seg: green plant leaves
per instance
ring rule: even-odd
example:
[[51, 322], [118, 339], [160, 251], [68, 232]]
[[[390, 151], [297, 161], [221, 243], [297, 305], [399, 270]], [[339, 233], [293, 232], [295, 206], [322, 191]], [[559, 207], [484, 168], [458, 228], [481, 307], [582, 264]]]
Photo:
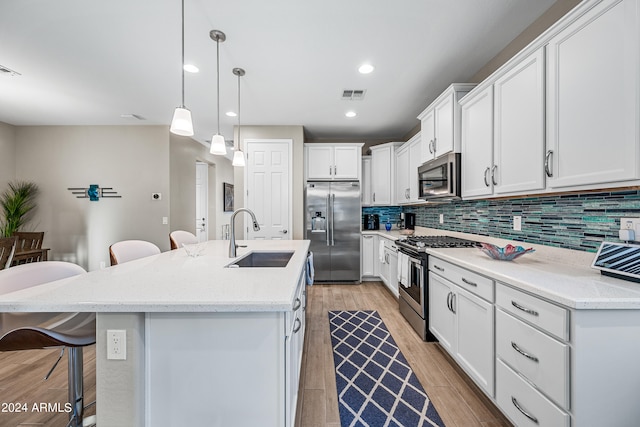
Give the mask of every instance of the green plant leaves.
[[4, 219], [0, 227], [0, 235], [7, 237], [12, 236], [14, 232], [19, 230], [22, 226], [28, 222], [36, 206], [35, 199], [39, 191], [38, 187], [35, 183], [22, 181], [8, 183], [8, 189], [4, 191], [0, 197], [0, 205]]

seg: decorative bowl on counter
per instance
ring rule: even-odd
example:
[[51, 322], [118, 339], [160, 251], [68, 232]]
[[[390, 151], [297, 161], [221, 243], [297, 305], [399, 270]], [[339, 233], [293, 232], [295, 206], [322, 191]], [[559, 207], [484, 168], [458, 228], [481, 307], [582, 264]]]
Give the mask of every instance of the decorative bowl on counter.
[[480, 250], [492, 258], [498, 260], [511, 261], [527, 253], [536, 251], [532, 248], [525, 249], [521, 246], [514, 246], [510, 244], [506, 245], [503, 249], [495, 245], [487, 243], [481, 243]]
[[400, 234], [405, 235], [413, 235], [415, 232], [415, 230], [411, 229], [400, 229]]

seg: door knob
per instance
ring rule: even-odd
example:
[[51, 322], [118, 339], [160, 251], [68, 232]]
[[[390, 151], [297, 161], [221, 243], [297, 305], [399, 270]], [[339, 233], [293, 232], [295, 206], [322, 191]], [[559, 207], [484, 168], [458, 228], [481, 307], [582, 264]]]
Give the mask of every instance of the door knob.
[[283, 234], [287, 234], [288, 232], [289, 231], [285, 229], [281, 231]]

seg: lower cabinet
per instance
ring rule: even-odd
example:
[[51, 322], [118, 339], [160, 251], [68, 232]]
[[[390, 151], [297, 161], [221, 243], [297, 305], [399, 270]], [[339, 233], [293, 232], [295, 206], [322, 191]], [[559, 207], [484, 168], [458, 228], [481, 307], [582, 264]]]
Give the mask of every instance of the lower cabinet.
[[298, 286], [295, 297], [293, 310], [287, 314], [286, 321], [285, 358], [285, 405], [286, 427], [293, 427], [295, 423], [295, 418], [297, 407], [301, 365], [302, 365], [302, 355], [304, 344], [306, 301], [305, 271], [299, 280]]
[[430, 257], [429, 288], [429, 322], [431, 332], [437, 337], [441, 344], [474, 381], [490, 396], [494, 397], [494, 311], [492, 302], [485, 300], [466, 288], [478, 289], [482, 295], [488, 289], [493, 291], [493, 281], [444, 261]]
[[373, 234], [363, 234], [362, 237], [361, 266], [361, 276], [366, 277], [373, 277], [377, 276], [376, 271], [376, 264], [379, 262], [378, 257], [378, 236]]

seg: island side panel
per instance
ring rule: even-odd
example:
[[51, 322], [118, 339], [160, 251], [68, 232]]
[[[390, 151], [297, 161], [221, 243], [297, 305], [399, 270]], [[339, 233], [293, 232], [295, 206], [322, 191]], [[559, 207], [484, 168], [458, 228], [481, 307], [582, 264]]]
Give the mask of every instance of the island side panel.
[[146, 322], [147, 386], [147, 425], [155, 427], [186, 425], [250, 427], [259, 425], [270, 426], [283, 426], [285, 421], [285, 317], [283, 312], [254, 312], [250, 313], [148, 313]]
[[[121, 427], [125, 426], [138, 427], [144, 426], [145, 390], [145, 313], [97, 313], [96, 338], [96, 413], [101, 427]], [[107, 360], [106, 342], [108, 329], [126, 330], [126, 360]]]

